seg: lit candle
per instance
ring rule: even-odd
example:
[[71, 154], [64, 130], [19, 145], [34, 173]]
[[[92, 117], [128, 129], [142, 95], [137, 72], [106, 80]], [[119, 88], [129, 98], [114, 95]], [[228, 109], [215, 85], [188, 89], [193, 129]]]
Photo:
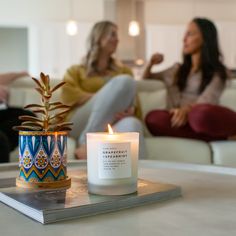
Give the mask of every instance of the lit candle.
[[114, 133], [110, 127], [109, 133], [87, 133], [87, 161], [88, 183], [88, 191], [91, 193], [105, 195], [120, 195], [132, 193], [137, 191], [137, 167], [139, 147], [139, 133], [135, 132]]

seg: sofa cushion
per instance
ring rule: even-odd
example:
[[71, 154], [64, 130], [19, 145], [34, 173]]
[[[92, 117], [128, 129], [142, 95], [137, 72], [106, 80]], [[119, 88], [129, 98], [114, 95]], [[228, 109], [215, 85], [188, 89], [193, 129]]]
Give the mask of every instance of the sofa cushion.
[[166, 90], [164, 89], [160, 89], [162, 90], [159, 90], [151, 92], [139, 92], [139, 97], [142, 109], [142, 113], [144, 119], [148, 112], [155, 109], [165, 109], [166, 107]]
[[[15, 81], [12, 83], [9, 92], [9, 98], [8, 103], [10, 106], [19, 107], [23, 107], [29, 104], [34, 103], [40, 103], [41, 101], [40, 94], [35, 90], [36, 86], [35, 82], [31, 79], [31, 78], [27, 77]], [[54, 92], [52, 97], [52, 101], [60, 101], [60, 89]], [[57, 79], [52, 79], [51, 82], [51, 86], [52, 88], [56, 85], [61, 81]]]
[[[141, 107], [142, 113], [142, 117], [144, 123], [144, 121], [146, 116], [151, 110], [158, 109], [165, 109], [166, 105], [166, 90], [164, 89], [160, 89], [162, 90], [159, 90], [151, 92], [139, 92], [139, 99]], [[147, 136], [151, 136], [151, 135], [146, 126], [145, 124], [144, 127], [144, 135]]]
[[202, 164], [211, 164], [211, 151], [208, 143], [201, 141], [189, 139], [180, 138], [164, 137], [146, 137], [145, 140], [147, 151], [147, 155], [148, 159], [161, 160], [180, 162], [184, 162]]
[[223, 92], [220, 99], [220, 105], [227, 107], [235, 111], [236, 111], [236, 79], [232, 79], [227, 82], [227, 84], [226, 88]]
[[234, 141], [235, 140], [229, 141], [215, 141], [210, 143], [213, 155], [213, 163], [217, 165], [230, 166], [236, 167], [236, 140]]

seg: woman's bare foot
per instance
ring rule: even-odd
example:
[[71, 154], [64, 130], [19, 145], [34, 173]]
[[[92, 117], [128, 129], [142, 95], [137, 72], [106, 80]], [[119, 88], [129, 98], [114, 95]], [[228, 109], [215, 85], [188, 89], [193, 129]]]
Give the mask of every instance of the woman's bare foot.
[[81, 145], [75, 150], [75, 158], [79, 160], [85, 160], [87, 159], [87, 155], [86, 146], [85, 144]]

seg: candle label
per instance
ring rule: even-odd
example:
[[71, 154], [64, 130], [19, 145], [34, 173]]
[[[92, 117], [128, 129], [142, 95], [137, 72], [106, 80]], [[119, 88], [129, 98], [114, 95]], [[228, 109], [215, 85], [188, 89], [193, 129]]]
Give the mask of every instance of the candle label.
[[123, 142], [121, 143], [102, 143], [99, 145], [100, 147], [98, 158], [99, 172], [99, 178], [104, 179], [126, 178], [132, 177], [131, 176], [131, 146], [130, 142]]

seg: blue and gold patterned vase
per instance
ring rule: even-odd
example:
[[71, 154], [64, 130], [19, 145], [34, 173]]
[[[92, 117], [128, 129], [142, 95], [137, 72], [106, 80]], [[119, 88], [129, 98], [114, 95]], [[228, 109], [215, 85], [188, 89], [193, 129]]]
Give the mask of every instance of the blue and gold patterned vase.
[[33, 188], [49, 188], [68, 187], [71, 183], [71, 179], [67, 175], [67, 132], [63, 131], [55, 132], [31, 131], [19, 131], [19, 165], [20, 171], [19, 176], [16, 180], [16, 184], [17, 186]]

